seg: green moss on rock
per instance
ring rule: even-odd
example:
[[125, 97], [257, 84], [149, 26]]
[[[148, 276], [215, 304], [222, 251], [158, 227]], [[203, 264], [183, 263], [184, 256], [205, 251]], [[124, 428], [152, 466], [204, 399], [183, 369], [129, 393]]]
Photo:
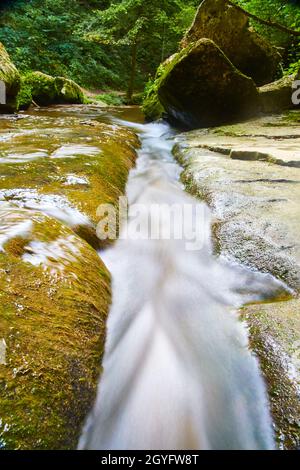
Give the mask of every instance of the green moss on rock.
[[62, 77], [55, 77], [55, 86], [58, 94], [58, 98], [60, 103], [75, 104], [80, 104], [84, 103], [84, 95], [81, 88], [72, 80]]
[[248, 323], [250, 330], [251, 346], [260, 359], [261, 367], [267, 382], [272, 412], [276, 428], [276, 435], [279, 447], [286, 449], [299, 449], [300, 441], [300, 416], [299, 387], [300, 383], [299, 368], [297, 362], [299, 353], [300, 335], [300, 305], [299, 298], [283, 302], [268, 303], [259, 305], [251, 305], [244, 308], [241, 313]]
[[79, 104], [84, 103], [84, 95], [80, 87], [73, 81], [63, 77], [53, 77], [40, 72], [32, 72], [22, 78], [22, 83], [21, 90], [18, 97], [19, 105], [20, 109], [28, 107], [32, 100], [37, 104], [41, 106], [46, 106], [52, 104]]
[[[0, 337], [6, 346], [5, 360], [0, 365], [0, 397], [1, 411], [0, 442], [3, 449], [58, 449], [75, 448], [82, 423], [93, 401], [99, 372], [101, 352], [104, 346], [106, 317], [110, 301], [110, 279], [109, 274], [98, 256], [88, 244], [74, 234], [71, 230], [52, 219], [28, 210], [21, 210], [17, 213], [13, 211], [18, 223], [31, 220], [32, 225], [25, 235], [10, 238], [4, 246], [0, 255]], [[7, 209], [1, 212], [0, 233], [6, 222], [11, 224], [12, 212]]]
[[32, 99], [39, 105], [48, 105], [54, 103], [57, 93], [55, 86], [55, 78], [40, 72], [34, 72], [27, 74], [24, 78], [24, 84], [27, 88], [31, 90]]
[[[109, 203], [117, 205], [119, 199], [124, 193], [129, 170], [135, 165], [136, 152], [139, 142], [134, 133], [122, 127], [100, 123], [94, 120], [81, 121], [81, 109], [78, 110], [78, 117], [70, 117], [64, 115], [61, 107], [57, 118], [53, 110], [33, 110], [29, 113], [30, 119], [10, 122], [6, 134], [12, 137], [3, 143], [3, 156], [6, 163], [0, 163], [0, 170], [2, 177], [0, 181], [0, 190], [6, 200], [16, 204], [30, 204], [33, 192], [37, 192], [35, 202], [46, 196], [58, 196], [63, 198], [73, 207], [80, 211], [90, 222], [89, 226], [85, 221], [76, 223], [71, 228], [93, 246], [98, 248], [103, 243], [96, 237], [96, 225], [99, 221], [97, 214], [98, 205]], [[16, 155], [16, 147], [20, 156], [19, 163], [10, 164], [10, 155]], [[24, 191], [21, 201], [15, 189]], [[41, 151], [44, 156], [34, 158]], [[22, 155], [28, 156], [22, 162]]]

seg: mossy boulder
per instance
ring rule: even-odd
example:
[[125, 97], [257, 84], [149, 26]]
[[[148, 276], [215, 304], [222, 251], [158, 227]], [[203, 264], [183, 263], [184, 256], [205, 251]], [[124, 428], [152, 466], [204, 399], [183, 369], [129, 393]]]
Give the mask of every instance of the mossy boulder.
[[55, 77], [39, 72], [32, 72], [22, 78], [22, 85], [18, 100], [20, 109], [26, 109], [32, 101], [41, 106], [45, 106], [53, 104], [80, 104], [84, 102], [84, 95], [80, 87], [72, 80], [62, 77]]
[[36, 104], [44, 106], [55, 103], [55, 101], [57, 98], [57, 91], [55, 85], [55, 78], [40, 72], [32, 72], [27, 75], [24, 79], [24, 85], [30, 90], [33, 100]]
[[84, 103], [84, 95], [82, 90], [78, 84], [72, 80], [68, 79], [64, 77], [55, 77], [55, 86], [58, 93], [59, 103], [74, 104], [80, 104]]
[[185, 36], [181, 44], [183, 48], [196, 41], [202, 38], [208, 38], [214, 41], [223, 51], [234, 65], [246, 75], [252, 78], [258, 86], [268, 83], [275, 79], [279, 64], [282, 59], [276, 48], [270, 45], [266, 40], [256, 33], [253, 29], [249, 28], [249, 18], [240, 10], [229, 4], [224, 0], [204, 0], [200, 5], [193, 23], [191, 27]]
[[9, 56], [7, 52], [2, 43], [0, 43], [0, 83], [0, 103], [0, 113], [10, 113], [15, 111], [17, 107], [17, 102], [16, 98], [20, 88], [20, 76], [18, 71], [14, 65], [11, 61]]
[[[146, 98], [144, 107], [147, 117], [152, 117], [151, 111], [155, 110], [157, 115], [164, 110], [173, 121], [189, 128], [213, 126], [238, 119], [242, 119], [256, 114], [260, 111], [259, 95], [253, 80], [238, 71], [214, 42], [208, 39], [202, 39], [184, 49], [165, 64], [160, 74]], [[147, 109], [150, 109], [150, 116], [147, 115]], [[161, 109], [157, 104], [158, 99]]]
[[263, 86], [259, 88], [259, 92], [262, 105], [262, 109], [264, 113], [275, 113], [295, 108], [300, 106], [293, 103], [292, 96], [295, 91], [293, 87], [294, 82], [297, 78], [296, 75], [289, 75], [269, 84]]

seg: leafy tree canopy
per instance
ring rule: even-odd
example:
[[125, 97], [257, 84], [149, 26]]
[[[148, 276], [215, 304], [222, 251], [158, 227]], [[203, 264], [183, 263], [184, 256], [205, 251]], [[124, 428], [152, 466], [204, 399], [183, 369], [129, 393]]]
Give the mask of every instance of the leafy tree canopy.
[[185, 30], [190, 24], [195, 13], [195, 2], [178, 0], [112, 0], [108, 9], [102, 10], [95, 10], [91, 19], [81, 25], [86, 39], [100, 44], [117, 46], [129, 46], [130, 77], [128, 88], [128, 99], [131, 99], [136, 77], [137, 67], [141, 69], [145, 75], [153, 72], [160, 62], [176, 50], [177, 44]]
[[22, 71], [39, 70], [54, 75], [64, 75], [74, 79], [83, 86], [98, 88], [125, 88], [130, 78], [131, 48], [133, 38], [138, 38], [138, 43], [144, 46], [137, 49], [136, 86], [141, 89], [149, 74], [153, 74], [162, 58], [176, 51], [179, 40], [192, 19], [199, 0], [152, 0], [117, 0], [16, 0], [8, 3], [1, 13], [0, 22], [0, 41], [4, 43], [17, 66]]
[[[129, 98], [134, 89], [142, 89], [149, 76], [153, 75], [159, 63], [177, 50], [179, 41], [192, 20], [200, 0], [11, 0], [1, 1], [0, 32], [0, 40], [7, 48], [14, 61], [21, 71], [37, 70], [54, 75], [64, 75], [89, 88], [127, 89]], [[300, 30], [300, 0], [233, 0], [248, 11], [262, 18], [279, 22], [287, 27]], [[300, 67], [300, 38], [293, 37], [283, 32], [251, 20], [254, 27], [276, 45], [284, 48], [284, 68], [290, 72]]]

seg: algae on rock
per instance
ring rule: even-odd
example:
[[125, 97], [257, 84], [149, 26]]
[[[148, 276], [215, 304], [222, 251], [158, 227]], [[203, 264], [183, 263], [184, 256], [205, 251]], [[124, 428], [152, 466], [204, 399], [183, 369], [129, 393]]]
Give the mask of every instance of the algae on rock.
[[[3, 449], [60, 449], [75, 448], [82, 422], [93, 401], [100, 365], [100, 356], [104, 346], [106, 317], [110, 301], [110, 276], [97, 254], [88, 244], [60, 223], [37, 212], [24, 209], [14, 209], [8, 204], [0, 207], [1, 214], [0, 237], [7, 236], [0, 253], [0, 278], [1, 286], [0, 299], [0, 338], [4, 339], [6, 347], [5, 364], [0, 364], [0, 397], [1, 411], [0, 444]], [[9, 234], [6, 229], [7, 225], [14, 227], [14, 233]]]
[[[276, 78], [281, 57], [276, 49], [249, 27], [248, 17], [241, 11], [223, 0], [202, 0], [193, 23], [181, 43], [181, 50], [169, 58], [159, 67], [154, 81], [146, 86], [143, 108], [147, 119], [154, 120], [165, 117], [175, 124], [185, 128], [210, 127], [251, 117], [257, 115], [263, 110], [269, 110], [268, 102], [272, 101], [272, 108], [280, 111], [287, 108], [286, 101], [287, 93], [281, 88], [280, 93], [273, 93], [273, 99], [265, 89], [258, 90], [255, 86], [262, 86]], [[277, 106], [273, 103], [279, 99]]]
[[300, 384], [299, 350], [300, 344], [300, 299], [296, 298], [287, 301], [247, 306], [241, 310], [241, 315], [248, 323], [250, 332], [251, 346], [259, 358], [262, 370], [267, 382], [272, 412], [276, 426], [278, 445], [280, 449], [299, 449], [300, 443], [300, 404], [299, 400]]

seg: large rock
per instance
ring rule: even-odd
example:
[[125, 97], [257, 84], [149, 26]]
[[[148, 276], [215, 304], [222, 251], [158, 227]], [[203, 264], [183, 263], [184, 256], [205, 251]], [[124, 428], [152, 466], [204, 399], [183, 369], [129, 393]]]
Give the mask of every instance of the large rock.
[[[7, 52], [1, 42], [0, 45], [0, 82], [3, 82], [2, 84], [0, 83], [0, 113], [10, 113], [15, 111], [17, 106], [16, 98], [20, 88], [20, 77], [19, 73], [14, 65], [11, 61]], [[3, 87], [4, 82], [5, 88]]]
[[265, 113], [274, 113], [279, 112], [297, 107], [297, 104], [293, 102], [292, 98], [295, 91], [293, 87], [294, 83], [297, 78], [296, 75], [289, 75], [291, 76], [286, 76], [274, 82], [265, 85], [259, 88], [260, 97], [262, 106], [262, 111]]
[[84, 102], [84, 95], [80, 87], [72, 80], [62, 77], [55, 77], [39, 72], [31, 72], [22, 79], [22, 85], [18, 100], [20, 109], [26, 109], [32, 100], [37, 104], [41, 106], [45, 106], [53, 104], [80, 104]]
[[82, 90], [78, 84], [72, 80], [68, 79], [64, 77], [55, 77], [55, 83], [56, 89], [58, 93], [59, 100], [61, 100], [60, 103], [73, 104], [79, 104], [84, 103], [84, 95]]
[[242, 12], [224, 0], [204, 0], [200, 5], [193, 23], [182, 42], [182, 47], [187, 47], [190, 43], [195, 42], [202, 38], [209, 38], [214, 41], [223, 51], [234, 65], [246, 75], [252, 77], [255, 82], [258, 86], [271, 82], [275, 77], [281, 57], [276, 49], [249, 27], [248, 17]]
[[161, 74], [148, 94], [145, 104], [147, 107], [147, 100], [153, 101], [156, 93], [161, 105], [168, 114], [174, 121], [190, 128], [213, 126], [238, 119], [242, 119], [256, 114], [259, 110], [259, 96], [255, 85], [252, 79], [244, 75], [235, 68], [216, 44], [209, 39], [201, 39], [174, 56], [166, 63]]

